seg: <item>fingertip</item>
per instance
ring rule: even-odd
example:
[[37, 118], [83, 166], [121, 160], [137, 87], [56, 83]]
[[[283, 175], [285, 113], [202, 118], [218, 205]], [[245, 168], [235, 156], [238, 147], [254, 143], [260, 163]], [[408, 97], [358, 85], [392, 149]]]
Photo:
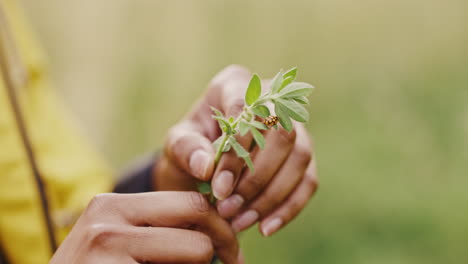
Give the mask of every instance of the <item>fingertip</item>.
[[263, 236], [268, 237], [279, 230], [283, 224], [283, 220], [280, 218], [278, 217], [276, 218], [262, 222], [260, 226], [260, 230]]
[[203, 181], [206, 181], [210, 179], [214, 168], [214, 158], [212, 154], [202, 149], [198, 149], [193, 152], [190, 157], [189, 164], [191, 170], [191, 174], [195, 177]]
[[227, 198], [231, 193], [233, 189], [234, 181], [234, 173], [228, 170], [222, 170], [213, 180], [213, 193], [215, 197], [219, 200], [223, 200]]
[[252, 225], [257, 221], [259, 217], [259, 213], [256, 210], [250, 209], [234, 219], [232, 222], [231, 226], [233, 230], [237, 233], [238, 233], [248, 228]]
[[244, 199], [238, 194], [234, 194], [228, 198], [221, 201], [218, 201], [217, 208], [219, 215], [225, 219], [231, 218], [232, 217], [241, 209], [244, 202]]

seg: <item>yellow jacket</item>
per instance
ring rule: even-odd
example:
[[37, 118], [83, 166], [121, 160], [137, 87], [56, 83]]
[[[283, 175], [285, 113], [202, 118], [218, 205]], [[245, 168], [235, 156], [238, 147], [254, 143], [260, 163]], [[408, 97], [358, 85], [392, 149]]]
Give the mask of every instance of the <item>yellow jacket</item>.
[[[0, 27], [0, 40], [6, 47], [9, 66], [17, 85], [16, 93], [26, 128], [45, 185], [50, 212], [57, 240], [62, 241], [76, 217], [95, 194], [110, 191], [112, 187], [110, 170], [92, 148], [77, 131], [67, 115], [65, 109], [59, 103], [47, 80], [44, 57], [27, 26], [14, 0], [0, 0]], [[0, 246], [10, 263], [33, 264], [48, 263], [51, 253], [46, 225], [38, 189], [26, 155], [25, 145], [20, 136], [11, 101], [8, 93], [5, 75], [0, 73]], [[9, 39], [5, 34], [6, 30], [11, 34]]]

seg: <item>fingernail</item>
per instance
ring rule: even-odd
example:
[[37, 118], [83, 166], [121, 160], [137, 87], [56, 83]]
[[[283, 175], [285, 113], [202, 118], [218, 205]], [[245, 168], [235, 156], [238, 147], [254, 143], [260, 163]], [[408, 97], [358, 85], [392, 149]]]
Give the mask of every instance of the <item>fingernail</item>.
[[204, 180], [206, 173], [206, 171], [208, 168], [210, 160], [210, 156], [209, 155], [206, 151], [202, 150], [197, 150], [191, 155], [190, 159], [189, 164], [191, 170], [195, 177]]
[[238, 264], [245, 264], [245, 260], [241, 250], [240, 249], [238, 255], [237, 260]]
[[249, 210], [241, 215], [241, 216], [237, 218], [233, 221], [232, 226], [233, 230], [238, 233], [239, 232], [249, 227], [256, 222], [256, 221], [259, 217], [259, 214], [254, 210]]
[[220, 201], [219, 201], [217, 209], [220, 216], [224, 218], [228, 218], [234, 216], [242, 206], [244, 202], [244, 199], [239, 194], [235, 194], [224, 200]]
[[234, 176], [232, 172], [230, 171], [224, 170], [220, 172], [220, 174], [214, 179], [213, 184], [213, 191], [214, 195], [217, 199], [222, 200], [226, 199], [230, 194], [232, 190], [234, 182]]
[[275, 232], [280, 228], [283, 223], [282, 219], [278, 218], [276, 218], [262, 225], [261, 230], [263, 235], [265, 236], [269, 236]]

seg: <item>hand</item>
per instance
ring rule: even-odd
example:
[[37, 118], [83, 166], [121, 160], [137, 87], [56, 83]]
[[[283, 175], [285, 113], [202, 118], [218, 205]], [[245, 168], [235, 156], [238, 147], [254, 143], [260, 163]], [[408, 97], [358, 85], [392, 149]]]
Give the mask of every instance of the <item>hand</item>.
[[238, 243], [234, 233], [228, 223], [219, 216], [202, 195], [192, 192], [154, 192], [137, 194], [105, 194], [96, 196], [89, 205], [65, 240], [55, 254], [50, 263], [164, 263], [210, 263], [215, 251], [224, 263], [238, 263]]
[[[196, 182], [200, 180], [205, 181], [212, 179], [213, 193], [219, 199], [218, 210], [221, 216], [232, 220], [232, 226], [237, 231], [243, 230], [260, 220], [261, 233], [268, 236], [288, 223], [303, 209], [317, 187], [315, 163], [311, 156], [311, 143], [304, 126], [295, 123], [295, 130], [290, 133], [281, 128], [277, 130], [272, 129], [264, 132], [267, 144], [265, 150], [253, 149], [252, 156], [256, 170], [254, 174], [244, 169], [245, 165], [243, 160], [237, 157], [233, 151], [224, 154], [215, 170], [214, 158], [215, 152], [211, 143], [221, 135], [218, 125], [211, 117], [212, 113], [210, 106], [220, 109], [228, 116], [237, 116], [244, 106], [244, 94], [251, 76], [250, 72], [240, 66], [229, 66], [217, 75], [211, 82], [206, 93], [187, 116], [170, 130], [166, 142], [164, 152], [155, 170], [155, 182], [158, 190], [196, 190]], [[251, 134], [237, 139], [247, 150], [252, 142]], [[261, 87], [267, 87], [269, 82], [265, 82]]]
[[295, 130], [290, 133], [281, 128], [277, 130], [270, 130], [265, 133], [266, 145], [263, 150], [256, 148], [253, 153], [253, 161], [255, 169], [255, 174], [245, 169], [232, 195], [228, 198], [218, 202], [218, 210], [221, 216], [232, 220], [233, 229], [237, 232], [244, 230], [260, 220], [260, 231], [265, 236], [269, 236], [287, 224], [304, 209], [308, 201], [317, 189], [317, 177], [315, 161], [311, 155], [311, 142], [303, 125], [299, 123], [294, 123]]

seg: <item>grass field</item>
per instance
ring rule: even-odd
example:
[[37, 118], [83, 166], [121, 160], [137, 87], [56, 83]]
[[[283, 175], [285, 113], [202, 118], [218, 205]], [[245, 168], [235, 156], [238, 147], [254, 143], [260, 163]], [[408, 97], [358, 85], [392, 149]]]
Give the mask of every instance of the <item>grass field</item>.
[[296, 221], [272, 238], [264, 239], [253, 229], [241, 239], [249, 263], [306, 263], [389, 264], [468, 263], [468, 47], [468, 1], [404, 0], [383, 1], [367, 0], [219, 1], [160, 1], [140, 0], [91, 1], [24, 0], [28, 12], [50, 57], [53, 76], [60, 91], [83, 124], [86, 131], [116, 167], [120, 167], [133, 156], [159, 148], [168, 128], [183, 116], [214, 74], [230, 63], [244, 64], [264, 77], [271, 77], [278, 69], [298, 65], [300, 79], [314, 84], [318, 88], [312, 98], [310, 131], [315, 140], [321, 184], [318, 194]]

